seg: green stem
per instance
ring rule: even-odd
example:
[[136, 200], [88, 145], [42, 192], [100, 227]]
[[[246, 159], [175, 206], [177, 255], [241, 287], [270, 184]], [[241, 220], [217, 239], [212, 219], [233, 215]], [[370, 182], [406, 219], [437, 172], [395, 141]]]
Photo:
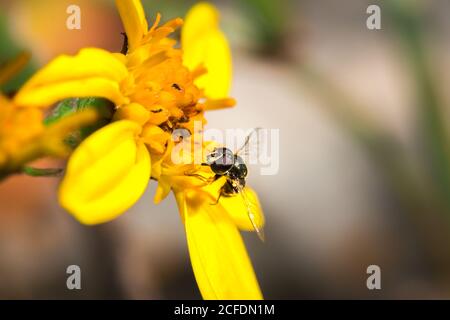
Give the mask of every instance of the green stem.
[[64, 169], [62, 168], [38, 168], [27, 166], [25, 166], [22, 171], [24, 173], [27, 175], [35, 177], [52, 177], [59, 176], [63, 173]]

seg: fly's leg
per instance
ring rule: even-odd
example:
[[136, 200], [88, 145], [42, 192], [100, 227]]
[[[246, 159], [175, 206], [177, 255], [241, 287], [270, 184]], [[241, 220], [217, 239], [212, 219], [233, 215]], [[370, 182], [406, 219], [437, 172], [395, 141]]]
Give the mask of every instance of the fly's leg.
[[187, 172], [183, 173], [187, 176], [194, 177], [206, 183], [207, 184], [209, 184], [217, 180], [217, 177], [215, 176], [208, 178], [203, 176], [199, 174]]
[[217, 202], [211, 203], [209, 204], [211, 205], [217, 205], [218, 204], [221, 197], [223, 195], [222, 190], [222, 188], [216, 201]]

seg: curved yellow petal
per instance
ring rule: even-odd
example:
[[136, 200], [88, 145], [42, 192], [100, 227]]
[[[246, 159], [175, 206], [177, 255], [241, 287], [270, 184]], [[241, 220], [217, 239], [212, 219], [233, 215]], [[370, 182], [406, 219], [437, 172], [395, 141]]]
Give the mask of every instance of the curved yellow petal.
[[80, 144], [71, 157], [68, 164], [66, 174], [61, 184], [59, 192], [59, 198], [61, 205], [75, 216], [81, 222], [85, 224], [94, 224], [106, 222], [113, 219], [131, 207], [144, 192], [149, 180], [151, 171], [151, 162], [149, 154], [143, 142], [137, 142], [136, 137], [140, 132], [140, 126], [130, 120], [123, 120], [112, 123], [97, 131]]
[[73, 56], [62, 55], [56, 58], [32, 77], [22, 88], [13, 99], [17, 105], [37, 107], [48, 106], [64, 98], [77, 97], [93, 96], [106, 98], [119, 105], [123, 103], [125, 99], [120, 92], [120, 84], [128, 75], [128, 71], [124, 64], [113, 54], [101, 49], [89, 48], [80, 51], [77, 55]]
[[167, 141], [170, 139], [171, 135], [159, 127], [151, 124], [144, 126], [141, 136], [142, 136], [142, 141], [149, 146], [150, 150], [153, 152], [161, 154], [166, 150]]
[[200, 206], [194, 206], [190, 203], [189, 196], [178, 193], [176, 197], [184, 221], [187, 237], [188, 246], [193, 270], [201, 293], [204, 299], [262, 299], [262, 295], [247, 252], [239, 232], [235, 225], [219, 206], [215, 206], [206, 201]]
[[117, 109], [114, 115], [113, 120], [129, 120], [133, 121], [137, 123], [141, 126], [145, 124], [149, 120], [150, 116], [150, 112], [145, 107], [138, 103], [133, 102], [123, 106]]
[[67, 98], [80, 97], [101, 97], [106, 98], [118, 105], [124, 103], [125, 101], [119, 89], [119, 85], [115, 82], [102, 78], [88, 78], [90, 79], [64, 81], [60, 83], [46, 84], [40, 87], [24, 90], [14, 99], [15, 103], [22, 106], [35, 107], [49, 107], [57, 102]]
[[188, 12], [185, 19], [184, 24], [182, 31], [182, 43], [184, 48], [185, 42], [191, 42], [200, 36], [202, 36], [209, 31], [214, 30], [219, 28], [219, 14], [216, 8], [212, 4], [205, 2], [200, 2], [193, 6]]
[[199, 3], [188, 12], [182, 32], [182, 39], [183, 59], [184, 63], [189, 69], [194, 70], [200, 66], [206, 67], [207, 73], [199, 77], [195, 81], [196, 85], [205, 90], [205, 94], [208, 98], [215, 99], [219, 99], [227, 97], [230, 89], [232, 73], [232, 69], [231, 54], [228, 42], [225, 36], [218, 26], [218, 13], [214, 6], [206, 3]]
[[247, 196], [243, 197], [238, 194], [234, 196], [228, 197], [223, 196], [220, 198], [219, 205], [221, 205], [228, 214], [239, 229], [247, 231], [255, 231], [254, 227], [250, 219], [249, 215], [249, 211], [254, 217], [254, 221], [257, 228], [262, 229], [264, 225], [265, 221], [264, 217], [258, 197], [255, 191], [248, 187], [247, 186], [244, 190]]
[[169, 183], [164, 179], [160, 179], [158, 182], [158, 185], [155, 194], [154, 199], [154, 203], [156, 204], [160, 203], [163, 199], [165, 199], [170, 192], [171, 191], [171, 187]]
[[140, 0], [116, 0], [116, 5], [120, 14], [124, 28], [128, 38], [128, 46], [130, 51], [134, 50], [140, 43], [144, 36], [148, 30], [148, 24], [146, 19], [144, 10]]

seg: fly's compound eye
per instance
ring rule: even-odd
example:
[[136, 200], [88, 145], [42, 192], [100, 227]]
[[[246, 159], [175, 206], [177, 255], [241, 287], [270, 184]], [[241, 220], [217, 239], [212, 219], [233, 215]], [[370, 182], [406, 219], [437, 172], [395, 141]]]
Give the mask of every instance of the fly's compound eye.
[[212, 153], [207, 156], [207, 162], [210, 166], [213, 172], [220, 175], [223, 175], [229, 171], [233, 167], [235, 158], [233, 153], [230, 149], [226, 148], [216, 148]]
[[232, 167], [228, 173], [231, 178], [243, 180], [247, 175], [248, 171], [247, 167], [242, 158], [238, 156], [235, 156], [234, 161], [234, 163]]

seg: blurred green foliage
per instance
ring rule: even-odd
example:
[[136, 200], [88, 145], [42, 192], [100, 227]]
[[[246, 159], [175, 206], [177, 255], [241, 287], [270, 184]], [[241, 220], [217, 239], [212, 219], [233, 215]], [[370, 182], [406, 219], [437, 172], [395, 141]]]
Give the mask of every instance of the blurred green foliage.
[[143, 1], [144, 8], [150, 25], [155, 19], [158, 12], [162, 14], [162, 22], [167, 21], [176, 17], [184, 17], [186, 13], [192, 5], [198, 1], [192, 0], [155, 0], [151, 1]]
[[288, 21], [287, 17], [290, 11], [289, 9], [291, 4], [290, 0], [280, 0], [276, 1], [272, 0], [238, 0], [235, 1], [239, 8], [242, 8], [248, 20], [252, 27], [253, 32], [256, 36], [256, 42], [260, 52], [268, 54], [279, 54], [283, 49], [284, 43], [283, 43], [286, 31], [286, 21]]
[[[8, 29], [8, 24], [6, 16], [0, 12], [0, 66], [11, 60], [23, 51], [27, 49], [20, 46], [13, 40]], [[0, 86], [0, 91], [7, 93], [13, 92], [19, 88], [36, 70], [36, 65], [31, 61], [23, 70], [12, 79], [2, 86]]]
[[402, 0], [386, 1], [385, 4], [389, 17], [396, 29], [404, 48], [405, 55], [408, 59], [411, 69], [411, 75], [415, 82], [417, 97], [416, 108], [417, 106], [419, 140], [424, 155], [428, 172], [437, 186], [450, 211], [450, 139], [448, 130], [449, 126], [448, 119], [445, 119], [445, 107], [444, 100], [438, 91], [438, 87], [435, 82], [434, 73], [434, 69], [437, 65], [431, 65], [425, 42], [424, 27], [422, 18], [418, 7], [413, 5], [413, 2], [406, 2]]
[[363, 112], [372, 108], [358, 103], [354, 97], [340, 89], [338, 85], [324, 76], [312, 66], [301, 66], [300, 74], [304, 84], [322, 99], [327, 110], [333, 117], [359, 144], [380, 171], [386, 191], [399, 206], [406, 219], [414, 222], [415, 230], [437, 275], [444, 281], [448, 281], [450, 269], [450, 184], [450, 148], [449, 119], [444, 118], [449, 107], [438, 88], [435, 71], [438, 66], [431, 60], [424, 30], [423, 6], [419, 6], [419, 1], [410, 0], [386, 0], [382, 2], [382, 11], [394, 33], [396, 42], [401, 44], [401, 54], [408, 63], [410, 76], [415, 86], [412, 109], [416, 116], [417, 121], [414, 139], [416, 143], [413, 152], [393, 135], [385, 130], [379, 123]]
[[[209, 1], [220, 7], [229, 5], [234, 10], [235, 14], [244, 20], [251, 34], [244, 35], [252, 42], [256, 44], [256, 50], [266, 54], [279, 54], [284, 48], [284, 41], [289, 13], [293, 0], [233, 0], [228, 2], [220, 1]], [[156, 0], [152, 1], [145, 1], [143, 2], [149, 23], [153, 22], [158, 12], [162, 13], [162, 20], [165, 21], [175, 17], [184, 17], [189, 9], [198, 1], [192, 0]], [[226, 24], [232, 24], [234, 21], [226, 21]]]

